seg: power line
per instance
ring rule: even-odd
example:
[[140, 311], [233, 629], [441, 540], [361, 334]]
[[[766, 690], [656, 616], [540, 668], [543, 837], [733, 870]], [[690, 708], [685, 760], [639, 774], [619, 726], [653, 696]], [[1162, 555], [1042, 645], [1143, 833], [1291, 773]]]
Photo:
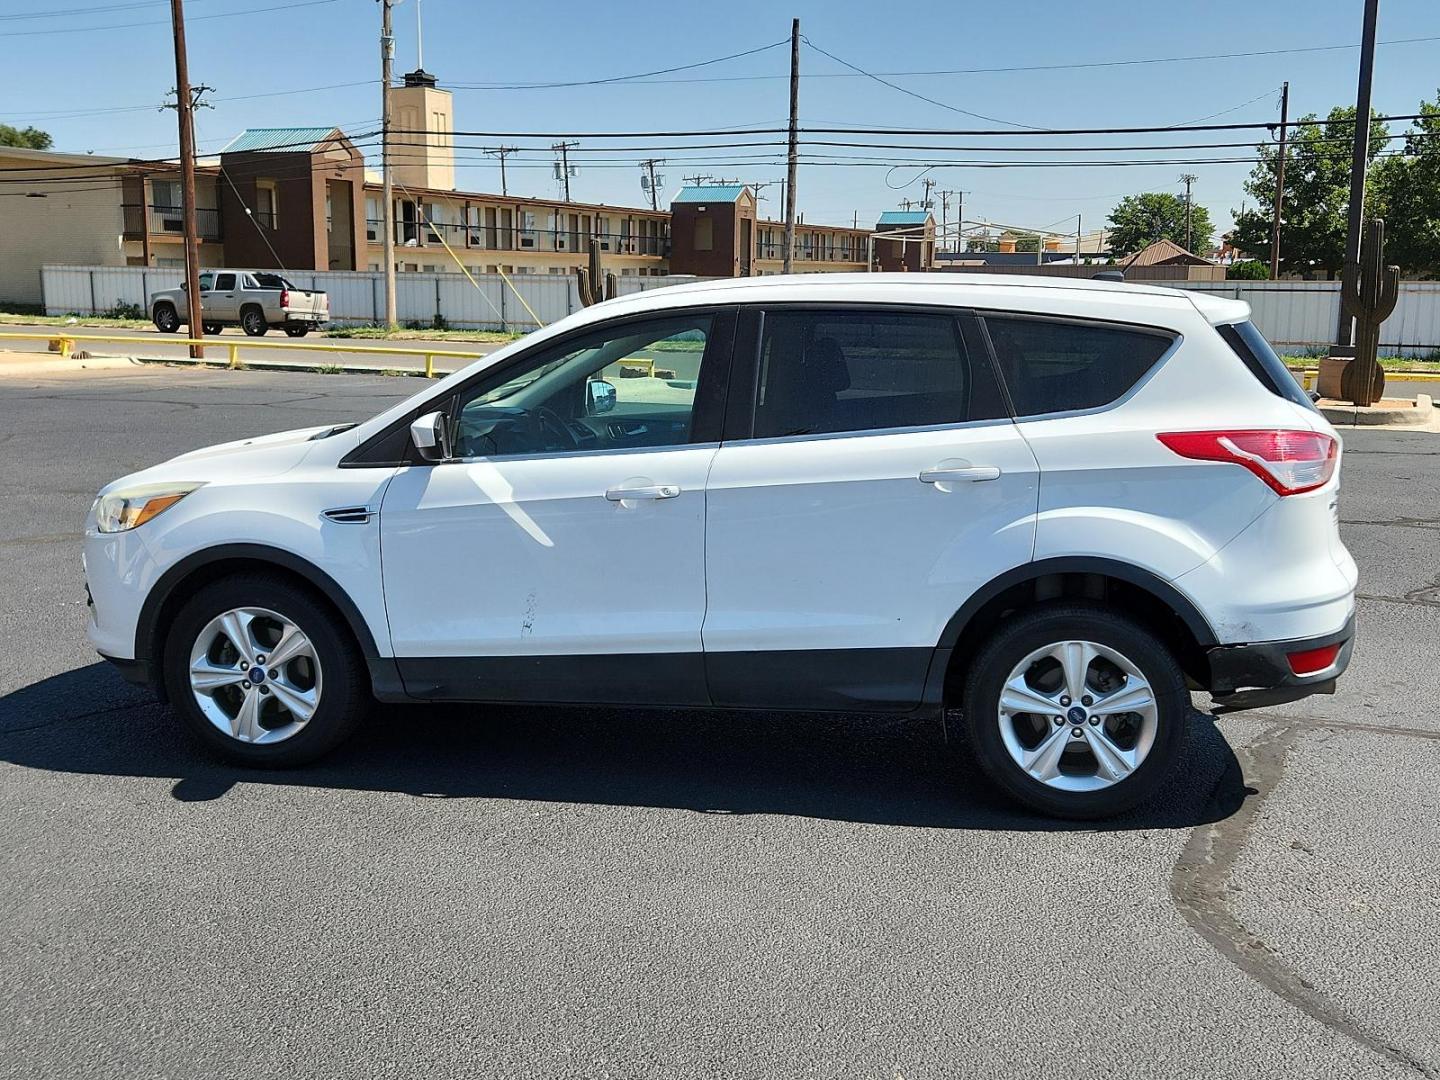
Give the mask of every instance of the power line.
[[788, 37], [779, 41], [734, 53], [688, 64], [647, 72], [596, 79], [555, 82], [514, 84], [501, 86], [485, 84], [449, 84], [449, 88], [490, 90], [499, 89], [537, 89], [560, 88], [602, 85], [645, 79], [655, 76], [696, 69], [764, 52], [790, 43]]
[[[147, 21], [130, 23], [7, 32], [7, 37], [32, 36], [55, 34], [70, 34], [162, 25], [170, 25], [168, 21]], [[273, 11], [290, 11], [296, 9], [324, 5], [338, 2], [338, 0], [298, 0], [288, 4], [195, 16], [190, 21], [252, 15]]]
[[1033, 126], [990, 116], [963, 109], [916, 92], [863, 69], [814, 44], [808, 37], [802, 37], [804, 44], [834, 61], [858, 73], [908, 96], [950, 111], [982, 120], [1032, 130], [1044, 130]]
[[0, 20], [4, 22], [63, 17], [112, 12], [110, 11], [155, 7], [169, 7], [168, 0], [138, 0], [138, 2], [108, 4], [96, 7], [76, 8], [35, 12], [0, 14]]

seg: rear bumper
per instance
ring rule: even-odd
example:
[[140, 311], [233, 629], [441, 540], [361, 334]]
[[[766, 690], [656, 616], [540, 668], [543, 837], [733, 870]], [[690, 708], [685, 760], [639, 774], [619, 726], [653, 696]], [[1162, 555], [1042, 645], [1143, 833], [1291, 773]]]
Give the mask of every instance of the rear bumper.
[[[1285, 703], [1315, 694], [1333, 694], [1338, 677], [1347, 669], [1353, 651], [1355, 632], [1353, 614], [1341, 630], [1315, 638], [1215, 647], [1207, 653], [1210, 669], [1210, 693], [1217, 703], [1232, 709], [1252, 708]], [[1336, 645], [1340, 646], [1334, 661], [1323, 669], [1298, 675], [1291, 669], [1290, 655]]]
[[319, 325], [329, 321], [328, 313], [286, 309], [282, 311], [282, 322], [289, 323], [303, 323]]

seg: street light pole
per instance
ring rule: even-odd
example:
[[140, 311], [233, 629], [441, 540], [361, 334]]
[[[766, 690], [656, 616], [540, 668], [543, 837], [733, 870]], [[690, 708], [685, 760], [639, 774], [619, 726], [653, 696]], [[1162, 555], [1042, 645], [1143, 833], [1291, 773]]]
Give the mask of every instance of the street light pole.
[[[1365, 0], [1358, 79], [1345, 260], [1358, 261], [1359, 257], [1369, 152], [1373, 66], [1378, 16], [1378, 0]], [[1353, 319], [1341, 304], [1337, 328], [1334, 355], [1353, 356]]]
[[385, 294], [385, 325], [392, 330], [397, 326], [397, 296], [395, 270], [395, 237], [394, 202], [391, 169], [391, 121], [390, 90], [394, 44], [391, 25], [392, 0], [379, 0], [382, 8], [381, 58], [382, 110], [382, 153], [383, 251]]
[[[199, 286], [199, 246], [196, 216], [195, 155], [193, 118], [194, 106], [189, 78], [184, 23], [183, 0], [171, 0], [171, 7], [176, 75], [176, 106], [179, 125], [179, 139], [188, 318], [188, 336], [195, 340], [203, 337], [203, 319]], [[191, 358], [202, 359], [204, 355], [203, 345], [190, 345], [189, 352]]]

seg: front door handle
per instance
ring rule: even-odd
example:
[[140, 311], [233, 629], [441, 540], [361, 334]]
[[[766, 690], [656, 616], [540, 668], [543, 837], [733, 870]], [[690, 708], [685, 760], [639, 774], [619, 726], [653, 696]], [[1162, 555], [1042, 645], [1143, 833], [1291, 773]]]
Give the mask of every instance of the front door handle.
[[677, 485], [646, 485], [631, 487], [619, 487], [607, 489], [604, 496], [607, 500], [616, 502], [634, 500], [659, 500], [675, 498], [681, 493], [681, 488]]
[[998, 479], [1002, 473], [998, 467], [988, 466], [971, 466], [965, 467], [946, 468], [942, 467], [923, 470], [919, 475], [919, 481], [930, 484], [960, 481], [982, 482]]

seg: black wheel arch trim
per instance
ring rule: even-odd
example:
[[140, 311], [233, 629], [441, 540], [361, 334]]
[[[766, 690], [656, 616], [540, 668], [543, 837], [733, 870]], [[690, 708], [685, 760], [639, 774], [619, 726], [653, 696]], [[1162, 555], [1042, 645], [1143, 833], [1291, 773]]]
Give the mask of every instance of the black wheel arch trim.
[[1094, 556], [1060, 556], [1027, 563], [1000, 574], [974, 593], [946, 625], [938, 645], [941, 649], [953, 649], [971, 620], [985, 605], [1006, 590], [1030, 581], [1057, 574], [1093, 574], [1114, 578], [1144, 590], [1169, 607], [1180, 618], [1202, 649], [1212, 648], [1219, 643], [1213, 630], [1201, 612], [1184, 594], [1154, 573], [1125, 562]]
[[308, 560], [289, 551], [263, 544], [233, 543], [204, 549], [187, 556], [163, 573], [146, 598], [137, 621], [135, 648], [136, 661], [147, 663], [153, 661], [151, 646], [155, 642], [160, 612], [178, 587], [197, 570], [213, 563], [239, 559], [267, 563], [299, 575], [323, 594], [339, 611], [354, 635], [365, 658], [372, 659], [380, 656], [375, 640], [362, 614], [349, 596], [331, 577]]

